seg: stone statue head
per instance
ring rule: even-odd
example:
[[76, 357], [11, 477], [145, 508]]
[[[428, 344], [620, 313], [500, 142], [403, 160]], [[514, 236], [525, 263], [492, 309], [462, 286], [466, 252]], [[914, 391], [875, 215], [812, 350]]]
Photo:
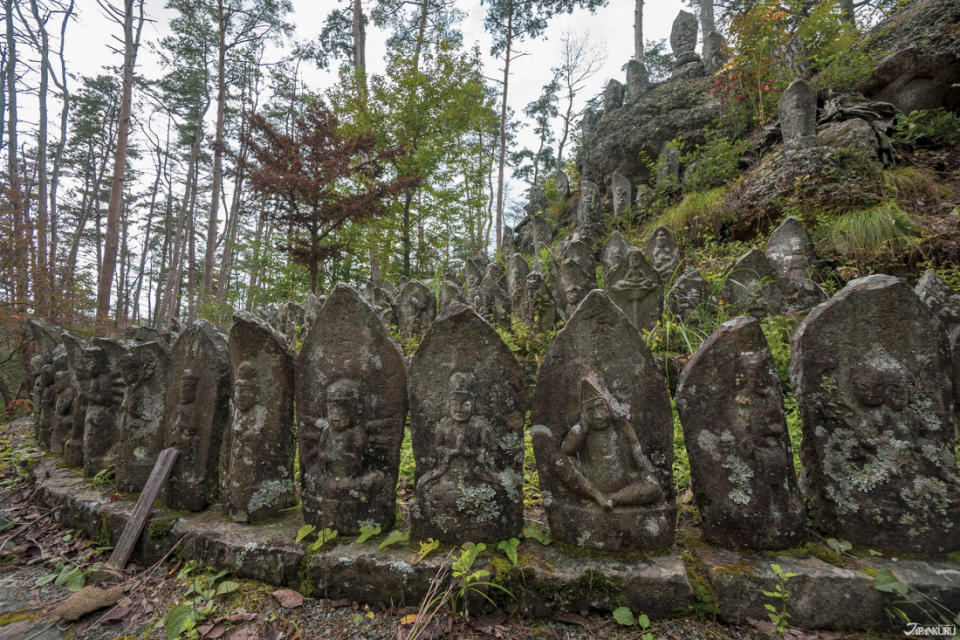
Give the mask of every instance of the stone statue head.
[[451, 417], [456, 423], [467, 423], [472, 415], [474, 396], [471, 389], [473, 381], [472, 375], [462, 372], [457, 372], [450, 377], [449, 384], [449, 409]]
[[77, 367], [77, 375], [79, 379], [86, 379], [95, 378], [105, 373], [108, 368], [108, 363], [106, 355], [102, 349], [98, 347], [87, 347], [82, 349], [82, 354]]
[[561, 266], [561, 283], [565, 300], [568, 306], [573, 307], [579, 304], [589, 291], [585, 283], [586, 279], [584, 270], [576, 263], [572, 261], [565, 261]]
[[248, 411], [256, 405], [259, 399], [258, 373], [256, 368], [249, 360], [241, 363], [238, 369], [237, 377], [234, 387], [234, 400], [237, 410], [244, 412]]
[[56, 371], [52, 363], [49, 363], [42, 366], [40, 370], [40, 376], [41, 380], [44, 385], [50, 385], [54, 383], [54, 379]]
[[580, 378], [580, 423], [587, 431], [605, 429], [612, 425], [614, 416], [609, 394], [605, 387], [598, 377], [592, 374]]
[[359, 384], [352, 380], [343, 377], [327, 386], [326, 393], [326, 418], [329, 425], [334, 431], [341, 432], [351, 428], [358, 423], [360, 415], [360, 389]]
[[69, 372], [65, 371], [58, 371], [54, 377], [54, 383], [58, 392], [61, 391], [65, 391], [69, 387], [70, 383], [70, 379]]
[[199, 376], [191, 369], [185, 369], [181, 377], [180, 398], [179, 400], [181, 405], [193, 404], [196, 400], [196, 394], [199, 381]]
[[882, 348], [875, 346], [859, 364], [851, 369], [851, 379], [854, 395], [860, 403], [867, 407], [878, 407], [884, 404], [896, 411], [900, 411], [908, 405], [910, 384], [909, 375], [905, 367]]

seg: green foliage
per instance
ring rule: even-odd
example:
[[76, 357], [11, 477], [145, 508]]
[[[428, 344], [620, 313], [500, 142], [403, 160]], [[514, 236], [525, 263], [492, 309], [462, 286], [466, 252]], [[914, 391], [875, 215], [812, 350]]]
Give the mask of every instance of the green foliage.
[[517, 550], [520, 543], [519, 539], [515, 538], [510, 538], [509, 540], [503, 541], [497, 544], [497, 549], [503, 552], [514, 566], [518, 563], [518, 557]]
[[875, 257], [883, 253], [899, 252], [916, 245], [917, 239], [921, 234], [922, 229], [894, 200], [887, 200], [873, 207], [851, 211], [828, 222], [827, 235], [831, 243], [841, 254], [857, 258]]
[[773, 591], [762, 590], [763, 595], [778, 601], [777, 605], [766, 603], [764, 606], [768, 613], [768, 617], [776, 626], [777, 631], [782, 634], [789, 625], [790, 615], [787, 610], [787, 603], [790, 593], [786, 588], [787, 582], [798, 574], [790, 572], [785, 572], [779, 564], [773, 563], [769, 566], [773, 571], [777, 579]]
[[543, 531], [539, 528], [531, 525], [525, 525], [522, 530], [522, 534], [525, 539], [534, 540], [546, 547], [552, 543], [552, 539]]
[[894, 140], [898, 142], [920, 146], [941, 147], [947, 147], [960, 144], [960, 115], [942, 108], [916, 110], [898, 117], [895, 128]]
[[411, 565], [415, 565], [419, 563], [429, 555], [433, 551], [439, 547], [439, 541], [429, 537], [426, 541], [419, 541], [419, 549], [412, 559], [411, 561]]
[[403, 483], [404, 481], [409, 485], [413, 486], [415, 471], [415, 459], [412, 448], [412, 440], [409, 427], [405, 427], [400, 452], [400, 463], [398, 483]]
[[784, 389], [790, 390], [789, 366], [791, 354], [791, 343], [793, 335], [799, 325], [800, 319], [793, 316], [771, 316], [763, 319], [761, 323], [762, 329], [774, 360], [781, 383]]
[[724, 207], [724, 201], [728, 192], [728, 187], [720, 187], [707, 191], [689, 193], [678, 203], [670, 207], [661, 215], [648, 224], [648, 228], [652, 229], [659, 225], [663, 225], [676, 235], [680, 235], [690, 242], [700, 245], [709, 239], [720, 235], [723, 223], [734, 219], [735, 215]]
[[740, 174], [740, 159], [750, 146], [748, 140], [733, 140], [724, 135], [717, 127], [705, 130], [705, 142], [683, 156], [682, 165], [695, 167], [684, 180], [683, 189], [688, 192], [702, 192], [725, 185]]
[[82, 568], [77, 565], [72, 565], [68, 563], [57, 562], [52, 573], [47, 574], [43, 576], [35, 581], [37, 587], [52, 583], [56, 587], [65, 586], [72, 592], [76, 592], [83, 588], [87, 577], [90, 573], [98, 571], [101, 567], [102, 563], [96, 563], [87, 568]]
[[478, 544], [467, 542], [462, 545], [459, 555], [454, 558], [452, 566], [452, 575], [456, 588], [450, 600], [453, 612], [457, 615], [460, 602], [464, 605], [461, 614], [464, 618], [469, 618], [469, 601], [471, 594], [478, 596], [492, 605], [497, 605], [487, 594], [485, 589], [492, 588], [498, 590], [515, 600], [513, 593], [501, 585], [488, 580], [491, 574], [487, 569], [474, 570], [473, 566], [481, 553], [486, 550], [486, 545], [482, 543]]
[[104, 488], [112, 485], [116, 474], [116, 469], [115, 465], [111, 465], [97, 472], [91, 480], [91, 484], [95, 487], [100, 488]]
[[362, 543], [372, 537], [380, 535], [382, 527], [373, 525], [362, 525], [360, 528], [360, 534], [357, 539], [357, 543]]
[[878, 571], [874, 581], [873, 588], [880, 591], [897, 594], [905, 597], [908, 591], [908, 587], [893, 575], [889, 569], [883, 569]]
[[[635, 626], [639, 627], [642, 631], [646, 631], [650, 626], [650, 622], [649, 618], [645, 613], [635, 617], [632, 611], [627, 606], [622, 606], [613, 611], [613, 617], [616, 622], [622, 626], [626, 626], [630, 627]], [[653, 634], [644, 632], [641, 636], [641, 640], [653, 640]]]
[[315, 532], [317, 532], [317, 539], [308, 545], [308, 551], [313, 552], [319, 551], [328, 543], [332, 541], [338, 536], [338, 531], [328, 528], [318, 531], [314, 525], [306, 524], [298, 529], [296, 538], [296, 542], [300, 542]]
[[177, 581], [187, 584], [187, 588], [174, 605], [158, 622], [154, 629], [163, 629], [168, 640], [177, 640], [181, 638], [197, 638], [196, 626], [209, 618], [221, 608], [220, 598], [236, 591], [240, 587], [237, 582], [223, 579], [229, 574], [225, 570], [213, 575], [192, 575], [197, 568], [196, 561], [190, 561], [178, 572]]
[[399, 542], [408, 542], [410, 538], [410, 533], [408, 531], [392, 530], [384, 541], [379, 544], [378, 548], [382, 550]]
[[518, 358], [527, 359], [535, 359], [539, 364], [545, 356], [558, 330], [554, 329], [541, 332], [537, 332], [531, 327], [527, 325], [518, 317], [512, 315], [510, 329], [498, 326], [497, 331], [503, 341]]

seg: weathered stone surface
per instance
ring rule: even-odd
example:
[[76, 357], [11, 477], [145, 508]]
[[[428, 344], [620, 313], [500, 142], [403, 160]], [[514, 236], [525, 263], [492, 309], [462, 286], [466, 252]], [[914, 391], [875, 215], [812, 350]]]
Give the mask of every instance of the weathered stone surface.
[[530, 271], [529, 265], [524, 257], [518, 253], [513, 253], [507, 260], [507, 267], [505, 281], [506, 291], [512, 302], [517, 300], [525, 283], [526, 278]]
[[610, 113], [623, 106], [625, 89], [624, 85], [615, 79], [610, 79], [603, 93], [604, 113]]
[[461, 285], [453, 280], [445, 278], [441, 283], [440, 292], [440, 299], [439, 304], [441, 313], [452, 304], [458, 303], [461, 304], [468, 304], [468, 301]]
[[[404, 285], [401, 291], [398, 304], [398, 324], [401, 337], [405, 340], [423, 335], [436, 315], [436, 297], [424, 283], [416, 280], [411, 280]], [[467, 281], [471, 282], [471, 275], [468, 270]], [[476, 290], [479, 290], [479, 284]]]
[[293, 409], [294, 393], [294, 355], [287, 345], [285, 338], [251, 313], [241, 313], [234, 316], [229, 335], [230, 362], [233, 379], [232, 416], [227, 464], [223, 485], [223, 512], [237, 522], [254, 523], [279, 516], [282, 510], [295, 505], [297, 501], [293, 464], [296, 452]]
[[554, 176], [554, 184], [556, 192], [562, 197], [569, 197], [570, 193], [569, 184], [569, 178], [566, 173], [559, 169]]
[[41, 447], [50, 450], [51, 433], [56, 417], [56, 402], [57, 390], [55, 384], [57, 370], [51, 354], [48, 360], [42, 364], [38, 375], [35, 379], [33, 392], [36, 422], [35, 427], [36, 438]]
[[645, 248], [645, 255], [650, 264], [665, 284], [672, 281], [682, 258], [682, 252], [673, 234], [665, 227], [660, 224], [654, 231]]
[[513, 227], [504, 225], [502, 232], [502, 249], [506, 255], [512, 255], [516, 250], [516, 240]]
[[158, 341], [165, 342], [168, 336], [163, 332], [151, 327], [143, 326], [137, 326], [131, 325], [124, 328], [124, 339], [131, 342], [138, 343], [145, 343], [153, 341]]
[[365, 524], [379, 526], [385, 531], [393, 527], [396, 516], [396, 484], [399, 471], [399, 453], [407, 411], [407, 379], [403, 354], [371, 307], [350, 286], [339, 284], [319, 313], [317, 325], [306, 338], [297, 363], [297, 410], [301, 425], [299, 432], [303, 514], [305, 521], [318, 527], [335, 529], [342, 534], [355, 534]]
[[316, 317], [322, 304], [321, 299], [311, 291], [308, 291], [304, 304], [304, 327], [302, 333], [304, 337], [316, 321]]
[[813, 243], [798, 219], [790, 215], [774, 231], [769, 237], [766, 250], [767, 259], [777, 275], [783, 294], [783, 304], [788, 311], [800, 311], [809, 309], [824, 301], [826, 297], [823, 291], [811, 277], [816, 271], [816, 256]]
[[698, 20], [694, 14], [686, 11], [680, 11], [672, 26], [670, 37], [670, 45], [678, 65], [690, 62], [691, 56], [696, 56], [695, 50], [699, 28]]
[[119, 362], [119, 368], [125, 385], [123, 399], [120, 406], [120, 419], [117, 467], [115, 480], [118, 490], [132, 493], [141, 492], [164, 445], [164, 435], [161, 430], [171, 349], [165, 341], [154, 340], [133, 346]]
[[54, 409], [54, 417], [50, 438], [50, 450], [55, 453], [63, 454], [64, 445], [72, 430], [76, 395], [71, 372], [69, 370], [68, 359], [65, 348], [62, 354], [57, 356], [54, 367], [56, 371], [54, 378], [54, 383], [56, 390], [56, 399]]
[[562, 261], [559, 266], [559, 287], [560, 295], [559, 302], [568, 318], [587, 293], [596, 287], [596, 265], [592, 250], [585, 244], [581, 242], [573, 242], [566, 247], [562, 256]]
[[797, 573], [785, 586], [791, 595], [785, 602], [791, 625], [806, 628], [858, 629], [874, 625], [883, 620], [883, 593], [873, 588], [874, 579], [864, 573], [834, 566], [814, 557], [777, 557], [744, 555], [728, 552], [698, 553], [705, 565], [706, 576], [717, 595], [717, 614], [722, 621], [735, 624], [747, 623], [748, 619], [766, 620], [765, 604], [781, 604], [764, 595], [763, 591], [773, 591], [779, 580], [769, 565], [778, 563], [784, 572]]
[[716, 302], [711, 286], [698, 269], [687, 269], [676, 281], [669, 291], [667, 297], [667, 305], [672, 313], [684, 319], [698, 319], [702, 317], [709, 317], [713, 315], [712, 307]]
[[83, 463], [83, 428], [86, 411], [85, 389], [88, 383], [82, 364], [83, 351], [85, 344], [83, 340], [68, 332], [64, 332], [62, 337], [67, 356], [68, 366], [71, 376], [71, 385], [74, 390], [73, 415], [69, 429], [66, 433], [66, 438], [64, 442], [63, 457], [64, 464], [71, 467], [80, 467]]
[[664, 295], [660, 277], [647, 261], [640, 250], [630, 246], [625, 256], [616, 267], [605, 276], [605, 287], [608, 295], [624, 313], [638, 331], [653, 329], [662, 316]]
[[[365, 289], [364, 296], [366, 299], [376, 311], [384, 324], [398, 326], [397, 301], [384, 287], [372, 286]], [[319, 306], [316, 312], [319, 315]]]
[[477, 257], [470, 257], [465, 260], [464, 267], [464, 276], [468, 298], [472, 298], [475, 292], [478, 291], [483, 277], [485, 273], [485, 261]]
[[85, 389], [86, 410], [83, 431], [83, 466], [85, 475], [92, 476], [116, 463], [119, 437], [119, 412], [124, 393], [124, 384], [118, 365], [120, 360], [127, 351], [123, 344], [108, 338], [94, 338], [91, 345], [83, 350], [82, 367], [88, 383]]
[[704, 36], [703, 41], [703, 60], [704, 68], [707, 74], [712, 75], [721, 69], [727, 60], [727, 45], [722, 35], [715, 31]]
[[816, 125], [817, 121], [817, 97], [816, 93], [805, 80], [797, 79], [782, 94], [779, 103], [779, 114], [781, 131], [783, 136], [784, 146], [787, 150], [805, 149], [815, 147], [817, 143]]
[[630, 59], [626, 65], [626, 98], [627, 102], [632, 102], [639, 99], [649, 91], [651, 87], [648, 71], [642, 63], [635, 59]]
[[955, 426], [960, 434], [960, 296], [931, 270], [927, 270], [922, 276], [915, 287], [915, 292], [929, 309], [936, 315], [947, 335], [951, 352], [953, 371], [955, 417]]
[[673, 447], [673, 421], [669, 400], [662, 378], [638, 331], [603, 291], [589, 293], [554, 341], [540, 369], [534, 398], [532, 435], [545, 506], [553, 538], [582, 547], [610, 550], [656, 549], [672, 545], [676, 512], [672, 471]]
[[538, 333], [553, 329], [557, 320], [557, 307], [554, 298], [539, 272], [534, 271], [528, 274], [519, 288], [513, 302], [513, 314], [518, 320]]
[[601, 253], [601, 261], [605, 275], [620, 263], [632, 247], [629, 241], [618, 231], [614, 231], [610, 235]]
[[663, 147], [658, 156], [658, 172], [656, 178], [658, 186], [665, 188], [675, 188], [679, 186], [680, 180], [680, 168], [681, 154], [678, 146], [672, 144], [668, 144]]
[[618, 172], [614, 172], [611, 177], [611, 194], [613, 207], [615, 216], [626, 216], [633, 204], [632, 191], [632, 186], [629, 179]]
[[953, 399], [951, 377], [943, 374], [951, 368], [948, 342], [938, 321], [907, 284], [892, 276], [874, 275], [853, 281], [827, 302], [816, 308], [798, 328], [792, 343], [791, 378], [801, 414], [804, 435], [800, 453], [803, 466], [802, 482], [814, 524], [826, 534], [879, 549], [932, 554], [960, 549], [960, 483], [954, 450]]
[[528, 204], [524, 208], [527, 215], [531, 216], [543, 213], [547, 206], [547, 202], [545, 192], [542, 186], [538, 185], [530, 188]]
[[522, 478], [524, 394], [521, 370], [512, 353], [492, 327], [468, 307], [452, 307], [433, 324], [411, 360], [409, 387], [412, 443], [416, 462], [416, 501], [411, 511], [414, 538], [425, 539], [429, 537], [456, 542], [475, 541], [499, 541], [518, 535], [522, 525]]
[[480, 304], [475, 308], [485, 319], [494, 324], [509, 326], [510, 320], [510, 297], [500, 284], [503, 272], [502, 268], [492, 262], [488, 266], [480, 287]]
[[202, 320], [187, 327], [179, 336], [173, 347], [169, 369], [170, 374], [164, 402], [164, 415], [161, 429], [164, 435], [164, 447], [175, 447], [179, 454], [173, 466], [165, 491], [165, 502], [171, 508], [198, 511], [220, 499], [220, 478], [224, 439], [228, 437], [230, 422], [231, 375], [227, 337], [221, 328], [206, 321]]
[[782, 305], [782, 293], [777, 276], [766, 257], [759, 249], [753, 248], [738, 259], [725, 276], [722, 291], [723, 298], [733, 309], [740, 313], [761, 317], [778, 313]]
[[870, 124], [859, 118], [854, 118], [843, 121], [829, 123], [817, 128], [816, 139], [818, 145], [842, 149], [850, 149], [868, 156], [876, 156], [879, 152], [879, 142], [877, 134]]
[[685, 367], [677, 389], [676, 402], [689, 455], [691, 479], [706, 538], [710, 542], [730, 548], [779, 549], [797, 545], [804, 538], [806, 517], [796, 477], [776, 367], [759, 322], [753, 317], [740, 317], [723, 324], [698, 350]]
[[598, 185], [588, 180], [581, 180], [580, 187], [580, 197], [577, 209], [577, 228], [583, 228], [602, 223], [602, 214], [600, 189]]

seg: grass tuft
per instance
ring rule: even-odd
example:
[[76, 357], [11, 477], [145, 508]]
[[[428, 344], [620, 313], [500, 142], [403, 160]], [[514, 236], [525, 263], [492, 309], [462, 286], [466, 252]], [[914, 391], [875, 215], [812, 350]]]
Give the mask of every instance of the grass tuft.
[[682, 234], [696, 242], [708, 235], [719, 235], [721, 225], [733, 216], [723, 205], [724, 201], [729, 190], [727, 186], [706, 191], [700, 191], [688, 194], [677, 204], [668, 209], [651, 223], [648, 230], [651, 231], [659, 225], [663, 225], [675, 234]]
[[828, 234], [831, 244], [841, 252], [848, 255], [874, 255], [889, 251], [899, 251], [915, 244], [922, 231], [922, 227], [893, 200], [889, 200], [869, 208], [849, 212], [830, 223]]

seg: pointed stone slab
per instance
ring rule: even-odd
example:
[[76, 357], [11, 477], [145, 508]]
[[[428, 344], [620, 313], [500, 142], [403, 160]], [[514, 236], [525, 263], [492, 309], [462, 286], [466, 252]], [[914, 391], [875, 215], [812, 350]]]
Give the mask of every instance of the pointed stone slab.
[[125, 393], [120, 409], [119, 450], [116, 474], [116, 483], [119, 491], [131, 493], [140, 492], [146, 483], [164, 443], [164, 437], [161, 429], [171, 349], [164, 341], [156, 340], [133, 346], [119, 362], [119, 367], [125, 383]]
[[399, 470], [400, 449], [407, 412], [407, 379], [403, 353], [391, 337], [373, 308], [351, 287], [339, 283], [319, 312], [317, 323], [305, 339], [297, 363], [297, 411], [300, 422], [299, 435], [303, 514], [305, 522], [323, 528], [331, 528], [348, 535], [356, 534], [364, 524], [379, 526], [385, 531], [393, 527], [396, 519], [396, 486]]
[[656, 228], [645, 246], [645, 255], [650, 264], [659, 275], [663, 283], [669, 283], [673, 278], [682, 257], [680, 248], [673, 234], [665, 227], [661, 225]]
[[640, 331], [653, 329], [662, 316], [664, 299], [660, 276], [649, 264], [639, 249], [631, 246], [622, 260], [605, 278], [605, 288], [608, 295], [626, 315], [635, 328]]
[[673, 418], [662, 376], [637, 330], [603, 291], [592, 291], [555, 339], [539, 371], [533, 404], [532, 433], [543, 498], [553, 538], [581, 547], [608, 550], [660, 549], [673, 544], [676, 512], [672, 467], [673, 455]]
[[615, 216], [625, 216], [629, 211], [633, 203], [633, 189], [630, 180], [620, 173], [615, 171], [612, 175], [611, 180], [611, 197]]
[[523, 378], [519, 364], [493, 328], [469, 307], [454, 306], [436, 320], [412, 358], [409, 387], [412, 444], [416, 463], [416, 502], [411, 510], [413, 538], [424, 540], [430, 537], [452, 542], [496, 542], [517, 536], [522, 528], [523, 428], [525, 409]]
[[633, 247], [620, 231], [614, 231], [609, 237], [601, 253], [601, 262], [603, 266], [605, 274], [608, 273], [622, 261], [628, 251]]
[[813, 523], [825, 534], [881, 550], [920, 553], [940, 553], [960, 549], [960, 490], [954, 446], [953, 402], [949, 352], [946, 336], [937, 320], [906, 283], [889, 275], [874, 275], [852, 281], [827, 302], [816, 308], [801, 325], [793, 337], [790, 370], [804, 428], [800, 454], [803, 466], [802, 481]]
[[792, 82], [782, 94], [778, 106], [781, 130], [785, 149], [790, 150], [806, 149], [816, 147], [817, 143], [816, 135], [817, 115], [817, 93], [805, 80], [797, 79]]
[[417, 280], [411, 280], [404, 285], [401, 291], [398, 302], [398, 323], [401, 337], [405, 340], [423, 335], [436, 315], [436, 299], [428, 286]]
[[825, 295], [812, 279], [816, 266], [816, 256], [813, 243], [799, 220], [789, 215], [771, 234], [767, 242], [766, 255], [780, 282], [783, 292], [785, 308], [792, 311], [800, 311], [812, 308], [826, 299]]
[[527, 276], [530, 272], [530, 268], [525, 258], [520, 253], [516, 253], [508, 258], [505, 280], [505, 285], [506, 291], [512, 302], [516, 300], [525, 282]]
[[296, 505], [297, 500], [293, 465], [296, 452], [294, 425], [294, 356], [284, 337], [266, 323], [249, 312], [234, 315], [228, 342], [233, 380], [232, 414], [226, 475], [223, 484], [223, 512], [237, 522], [255, 523], [279, 516], [283, 510]]
[[804, 538], [806, 517], [797, 481], [776, 367], [759, 322], [753, 317], [740, 317], [723, 324], [698, 350], [685, 367], [677, 389], [676, 403], [684, 431], [684, 439], [688, 452], [694, 495], [701, 514], [705, 536], [709, 542], [730, 548], [779, 549], [795, 546]]
[[778, 314], [782, 306], [782, 293], [777, 276], [766, 257], [759, 249], [753, 248], [741, 257], [730, 269], [725, 276], [722, 292], [725, 300], [736, 312], [761, 317]]
[[712, 294], [712, 287], [698, 269], [688, 269], [677, 280], [667, 295], [667, 303], [671, 313], [685, 319], [692, 318], [696, 319], [715, 316], [716, 299]]
[[198, 511], [220, 500], [220, 478], [224, 441], [229, 431], [229, 406], [232, 389], [229, 353], [226, 336], [221, 328], [203, 319], [185, 328], [174, 344], [169, 368], [170, 376], [165, 398], [165, 409], [162, 425], [165, 447], [175, 447], [180, 454], [173, 467], [165, 494], [165, 503], [171, 508]]
[[84, 474], [91, 477], [117, 463], [118, 454], [120, 410], [125, 390], [125, 386], [118, 363], [129, 352], [126, 345], [114, 339], [95, 337], [83, 352], [84, 371], [88, 381], [85, 392], [86, 404], [83, 432], [83, 462]]
[[54, 453], [62, 454], [65, 442], [69, 436], [72, 429], [74, 409], [76, 402], [76, 393], [65, 347], [61, 347], [54, 361], [54, 383], [56, 391], [56, 398], [54, 408], [54, 416], [50, 436], [50, 450]]
[[558, 301], [568, 317], [573, 314], [577, 306], [589, 292], [596, 287], [596, 265], [592, 250], [584, 242], [576, 241], [571, 243], [564, 249], [559, 269], [558, 286], [560, 295]]

